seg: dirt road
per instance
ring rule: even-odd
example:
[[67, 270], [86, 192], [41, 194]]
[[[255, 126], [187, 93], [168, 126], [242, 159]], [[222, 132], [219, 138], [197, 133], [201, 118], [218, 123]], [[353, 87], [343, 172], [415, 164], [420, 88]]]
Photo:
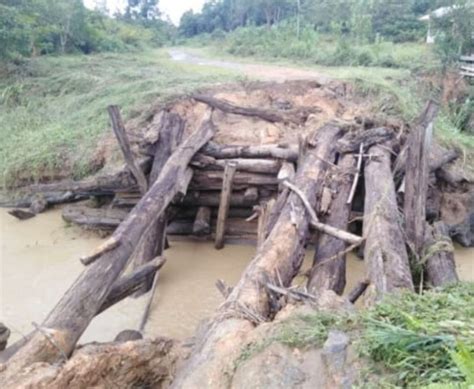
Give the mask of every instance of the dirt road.
[[207, 58], [201, 54], [192, 53], [184, 49], [172, 48], [168, 52], [173, 61], [205, 66], [217, 67], [236, 71], [248, 77], [268, 81], [273, 81], [282, 82], [288, 80], [315, 79], [322, 83], [327, 82], [331, 78], [316, 71], [284, 66], [261, 64], [257, 64]]

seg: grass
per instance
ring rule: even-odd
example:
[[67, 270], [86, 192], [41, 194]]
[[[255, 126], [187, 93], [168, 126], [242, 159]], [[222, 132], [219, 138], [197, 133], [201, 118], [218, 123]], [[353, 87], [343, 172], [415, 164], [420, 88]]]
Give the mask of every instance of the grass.
[[460, 283], [443, 289], [428, 291], [421, 295], [409, 293], [387, 297], [383, 302], [373, 308], [354, 315], [340, 315], [317, 312], [307, 315], [290, 318], [283, 322], [265, 338], [256, 343], [244, 347], [237, 364], [249, 359], [274, 342], [278, 342], [293, 348], [321, 347], [326, 339], [331, 329], [339, 329], [350, 334], [361, 356], [365, 359], [368, 370], [365, 375], [372, 387], [453, 388], [467, 388], [474, 383], [474, 283]]
[[464, 372], [462, 359], [469, 365], [469, 355], [474, 352], [474, 283], [466, 283], [449, 287], [441, 291], [430, 291], [420, 295], [409, 293], [388, 298], [380, 305], [364, 314], [361, 322], [363, 333], [360, 344], [364, 354], [374, 361], [382, 363], [391, 373], [392, 382], [396, 385], [407, 387], [419, 387], [435, 383], [461, 383], [469, 378]]
[[188, 92], [201, 86], [237, 78], [235, 74], [225, 70], [172, 63], [164, 49], [140, 53], [83, 55], [55, 57], [40, 57], [29, 61], [12, 72], [4, 73], [0, 79], [0, 136], [2, 140], [0, 147], [0, 186], [11, 186], [19, 183], [67, 174], [75, 178], [85, 176], [93, 167], [91, 163], [98, 140], [109, 129], [106, 107], [110, 104], [119, 104], [125, 119], [134, 118], [155, 102], [161, 102], [174, 95]]

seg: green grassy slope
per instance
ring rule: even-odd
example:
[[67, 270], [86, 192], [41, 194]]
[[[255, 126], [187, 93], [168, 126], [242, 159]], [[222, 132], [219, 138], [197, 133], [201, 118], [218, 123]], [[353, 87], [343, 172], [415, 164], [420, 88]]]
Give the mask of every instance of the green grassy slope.
[[108, 129], [107, 104], [119, 104], [126, 120], [138, 115], [155, 101], [161, 101], [175, 94], [184, 93], [201, 86], [235, 78], [234, 74], [224, 70], [172, 63], [165, 50], [140, 53], [84, 55], [56, 57], [41, 57], [30, 61], [13, 73], [3, 74], [0, 78], [0, 149], [0, 186], [16, 184], [20, 181], [33, 180], [42, 177], [54, 177], [59, 172], [66, 172], [76, 178], [86, 175], [90, 169], [90, 161], [99, 138]]

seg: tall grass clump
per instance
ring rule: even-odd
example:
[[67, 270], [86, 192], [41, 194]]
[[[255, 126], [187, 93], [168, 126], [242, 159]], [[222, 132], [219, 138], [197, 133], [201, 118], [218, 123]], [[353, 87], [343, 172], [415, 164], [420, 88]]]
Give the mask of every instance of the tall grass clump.
[[362, 321], [363, 335], [360, 344], [365, 355], [374, 361], [380, 363], [389, 370], [394, 384], [405, 387], [419, 387], [436, 383], [465, 384], [473, 377], [467, 372], [474, 362], [474, 283], [462, 283], [444, 289], [430, 291], [420, 295], [409, 293], [389, 297], [373, 309], [364, 314]]

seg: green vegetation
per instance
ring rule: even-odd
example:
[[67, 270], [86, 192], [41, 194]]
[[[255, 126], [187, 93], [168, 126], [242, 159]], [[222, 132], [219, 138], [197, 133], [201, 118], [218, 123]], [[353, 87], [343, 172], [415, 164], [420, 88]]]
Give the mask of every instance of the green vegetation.
[[121, 54], [73, 55], [57, 57], [45, 56], [30, 60], [5, 77], [0, 77], [0, 136], [2, 140], [0, 147], [1, 185], [9, 185], [44, 177], [53, 177], [59, 173], [72, 175], [77, 178], [86, 174], [93, 168], [93, 157], [99, 138], [108, 130], [107, 104], [117, 104], [122, 107], [125, 119], [136, 117], [148, 109], [151, 103], [161, 101], [173, 95], [188, 92], [200, 86], [236, 78], [229, 71], [172, 63], [164, 51], [149, 51], [138, 54]]
[[392, 378], [395, 384], [403, 386], [419, 387], [433, 383], [448, 382], [464, 382], [473, 377], [467, 373], [474, 362], [474, 297], [474, 284], [467, 283], [449, 287], [441, 291], [432, 291], [419, 295], [411, 293], [390, 297], [362, 317], [363, 338], [360, 344], [365, 354], [376, 362], [380, 362], [393, 373]]
[[0, 61], [19, 61], [25, 57], [34, 57], [47, 54], [85, 53], [109, 51], [118, 52], [150, 46], [158, 47], [168, 41], [174, 32], [174, 27], [160, 19], [160, 15], [157, 5], [157, 0], [128, 0], [125, 14], [111, 18], [106, 7], [92, 11], [85, 8], [81, 0], [0, 0]]
[[390, 296], [373, 308], [354, 315], [340, 315], [317, 312], [308, 315], [292, 317], [282, 323], [269, 336], [258, 343], [249, 345], [243, 349], [238, 364], [260, 352], [275, 341], [293, 347], [305, 348], [310, 347], [321, 347], [331, 329], [343, 330], [350, 334], [361, 355], [369, 362], [370, 378], [371, 383], [380, 378], [374, 387], [407, 387], [420, 388], [429, 385], [430, 388], [453, 387], [466, 389], [473, 384], [474, 360], [474, 283], [462, 283], [439, 290], [432, 290], [420, 295], [408, 292], [402, 295]]

